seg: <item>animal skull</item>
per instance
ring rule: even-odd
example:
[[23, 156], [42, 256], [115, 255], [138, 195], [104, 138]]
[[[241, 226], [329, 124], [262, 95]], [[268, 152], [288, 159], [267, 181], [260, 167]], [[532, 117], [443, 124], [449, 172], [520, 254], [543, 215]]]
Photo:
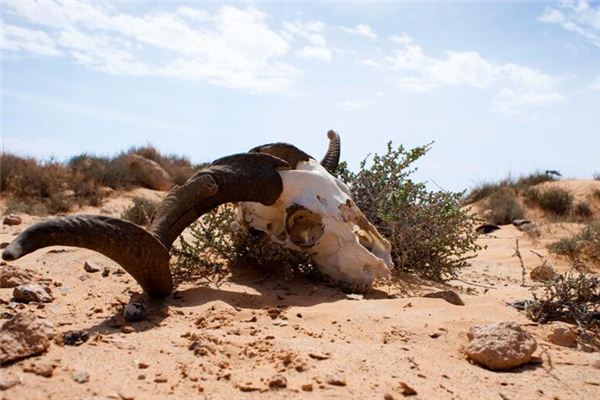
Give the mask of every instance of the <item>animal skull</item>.
[[347, 186], [332, 175], [318, 162], [312, 158], [307, 161], [299, 161], [293, 170], [279, 170], [283, 183], [283, 191], [274, 205], [268, 206], [255, 202], [238, 202], [237, 222], [243, 227], [252, 228], [266, 233], [271, 241], [289, 249], [308, 253], [324, 274], [349, 285], [353, 290], [363, 292], [370, 288], [375, 278], [389, 276], [393, 263], [390, 252], [390, 244], [367, 219], [351, 198]]

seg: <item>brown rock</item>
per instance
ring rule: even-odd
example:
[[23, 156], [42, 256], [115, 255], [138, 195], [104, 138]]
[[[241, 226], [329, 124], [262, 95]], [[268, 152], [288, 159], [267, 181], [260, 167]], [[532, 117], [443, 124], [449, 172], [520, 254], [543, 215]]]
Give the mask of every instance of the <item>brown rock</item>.
[[12, 318], [4, 323], [0, 328], [0, 364], [16, 361], [25, 358], [43, 353], [49, 348], [50, 342], [45, 331], [40, 321], [32, 314], [20, 312]]
[[44, 377], [48, 377], [46, 378], [52, 377], [54, 368], [54, 366], [50, 364], [44, 363], [33, 363], [23, 368], [24, 372], [34, 373], [35, 374]]
[[439, 298], [443, 299], [449, 303], [456, 305], [462, 306], [465, 304], [457, 293], [451, 290], [445, 290], [443, 291], [432, 292], [424, 295], [423, 297], [428, 298]]
[[546, 282], [550, 281], [555, 278], [557, 274], [552, 267], [544, 264], [534, 268], [530, 272], [530, 277], [533, 281], [542, 282]]
[[44, 303], [48, 303], [53, 302], [54, 298], [51, 291], [49, 287], [40, 285], [35, 283], [30, 283], [16, 286], [13, 291], [13, 297], [15, 301], [27, 303], [32, 302]]
[[5, 217], [2, 224], [12, 226], [19, 225], [22, 223], [22, 219], [18, 216], [13, 214], [10, 214], [6, 216]]
[[19, 380], [15, 378], [0, 377], [0, 390], [2, 391], [7, 390], [16, 385], [19, 383]]
[[524, 330], [515, 322], [503, 322], [473, 327], [467, 332], [469, 342], [465, 349], [466, 355], [473, 361], [491, 370], [507, 370], [529, 362], [533, 353], [537, 347], [537, 343], [530, 333]]
[[283, 376], [279, 375], [275, 375], [269, 382], [269, 388], [273, 390], [282, 389], [287, 387], [287, 379]]
[[86, 261], [84, 264], [84, 270], [89, 273], [95, 273], [101, 270], [98, 265], [93, 262], [90, 262]]
[[132, 154], [127, 157], [127, 161], [130, 169], [134, 174], [138, 180], [151, 189], [163, 191], [169, 191], [174, 185], [171, 176], [156, 162], [136, 154]]
[[12, 265], [5, 265], [0, 268], [0, 288], [13, 288], [26, 283], [30, 282], [34, 277], [34, 273], [31, 271], [26, 269], [18, 268]]
[[561, 325], [553, 328], [552, 332], [547, 336], [548, 340], [553, 343], [557, 345], [572, 348], [576, 348], [578, 344], [577, 335], [570, 327]]
[[326, 381], [329, 384], [335, 386], [346, 386], [346, 383], [345, 378], [336, 374], [331, 374], [327, 376]]
[[302, 384], [301, 389], [304, 391], [311, 392], [313, 391], [313, 387], [312, 383]]
[[404, 382], [400, 382], [400, 390], [402, 395], [406, 397], [411, 396], [417, 395], [417, 391], [408, 385]]
[[114, 193], [114, 189], [110, 187], [106, 186], [102, 186], [97, 189], [98, 194], [102, 197], [109, 197]]

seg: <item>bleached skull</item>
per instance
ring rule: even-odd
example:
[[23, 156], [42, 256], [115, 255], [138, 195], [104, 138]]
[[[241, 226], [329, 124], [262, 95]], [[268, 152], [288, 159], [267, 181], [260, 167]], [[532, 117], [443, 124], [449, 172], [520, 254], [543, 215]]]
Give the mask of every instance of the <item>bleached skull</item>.
[[319, 267], [320, 271], [334, 279], [350, 285], [353, 290], [363, 292], [370, 289], [375, 278], [389, 276], [393, 263], [390, 251], [390, 244], [367, 219], [351, 198], [349, 191], [345, 184], [333, 176], [317, 161], [311, 158], [307, 161], [299, 161], [293, 170], [279, 170], [283, 183], [283, 191], [274, 205], [267, 206], [254, 202], [242, 202], [238, 204], [237, 223], [264, 232], [272, 241], [289, 249], [308, 253]]

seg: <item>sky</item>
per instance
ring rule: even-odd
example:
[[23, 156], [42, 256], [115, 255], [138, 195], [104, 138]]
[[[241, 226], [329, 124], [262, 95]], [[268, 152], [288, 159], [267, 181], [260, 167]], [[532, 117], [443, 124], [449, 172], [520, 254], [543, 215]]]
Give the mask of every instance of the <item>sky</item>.
[[559, 170], [565, 177], [588, 178], [600, 170], [600, 1], [520, 2], [515, 1], [313, 2], [252, 2], [32, 1], [21, 0], [0, 2], [1, 50], [1, 142], [3, 151], [61, 161], [82, 152], [109, 156], [135, 145], [152, 144], [164, 152], [185, 155], [197, 163], [244, 151], [261, 144], [280, 141], [294, 144], [319, 159], [327, 148], [326, 131], [334, 128], [342, 137], [342, 158], [355, 170], [365, 155], [384, 152], [388, 141], [410, 147], [435, 142], [431, 151], [419, 161], [415, 178], [446, 190], [462, 191], [479, 183], [546, 169]]

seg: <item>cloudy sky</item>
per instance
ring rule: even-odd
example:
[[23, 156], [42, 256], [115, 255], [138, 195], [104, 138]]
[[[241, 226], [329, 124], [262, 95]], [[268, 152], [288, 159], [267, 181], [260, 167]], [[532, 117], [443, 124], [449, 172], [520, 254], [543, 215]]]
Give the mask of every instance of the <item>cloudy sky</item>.
[[228, 4], [209, 2], [77, 2], [17, 0], [0, 3], [2, 67], [2, 141], [4, 151], [62, 159], [83, 152], [109, 155], [133, 145], [151, 143], [167, 152], [185, 154], [198, 163], [273, 141], [289, 141], [319, 158], [327, 146], [326, 131], [334, 128], [343, 138], [343, 156], [354, 168], [367, 153], [384, 151], [387, 140], [413, 146], [435, 141], [434, 149], [419, 163], [418, 178], [447, 189], [460, 190], [483, 180], [522, 174], [537, 169], [556, 169], [571, 177], [589, 177], [600, 170], [600, 1], [531, 2], [465, 1], [453, 2], [235, 2]]

